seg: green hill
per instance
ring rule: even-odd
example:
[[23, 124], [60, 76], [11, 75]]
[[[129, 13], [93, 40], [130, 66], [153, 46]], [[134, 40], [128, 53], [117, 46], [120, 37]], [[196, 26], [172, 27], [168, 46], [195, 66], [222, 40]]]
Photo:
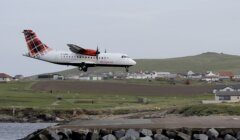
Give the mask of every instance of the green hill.
[[[195, 72], [201, 72], [212, 71], [216, 72], [221, 71], [232, 71], [236, 73], [236, 74], [240, 73], [240, 56], [224, 54], [215, 53], [211, 52], [207, 52], [199, 55], [183, 57], [176, 58], [162, 59], [136, 59], [137, 65], [130, 68], [130, 71], [166, 71], [175, 73], [179, 73], [186, 72], [190, 70], [194, 71]], [[91, 72], [103, 72], [116, 71], [120, 71], [125, 72], [124, 68], [109, 68], [97, 67], [95, 68], [89, 68], [90, 73]], [[58, 72], [59, 73], [65, 75], [73, 75], [78, 74], [81, 72], [77, 70], [79, 69], [73, 69], [69, 70]]]

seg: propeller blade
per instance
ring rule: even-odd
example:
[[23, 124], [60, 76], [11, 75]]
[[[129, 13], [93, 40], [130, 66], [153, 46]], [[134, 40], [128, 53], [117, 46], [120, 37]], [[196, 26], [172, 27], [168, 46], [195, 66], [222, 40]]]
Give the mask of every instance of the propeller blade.
[[99, 57], [97, 56], [100, 54], [98, 46], [97, 45], [96, 55], [97, 61]]

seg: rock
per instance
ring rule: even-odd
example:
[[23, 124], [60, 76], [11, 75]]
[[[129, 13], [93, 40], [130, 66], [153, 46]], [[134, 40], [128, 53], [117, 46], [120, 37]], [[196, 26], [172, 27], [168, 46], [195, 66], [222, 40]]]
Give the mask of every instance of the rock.
[[125, 136], [125, 132], [127, 132], [123, 129], [120, 130], [116, 131], [113, 132], [113, 133], [117, 139], [119, 139]]
[[73, 136], [72, 135], [72, 130], [70, 129], [64, 129], [64, 133], [69, 137]]
[[88, 132], [86, 136], [86, 140], [99, 140], [100, 137], [99, 136], [97, 132]]
[[52, 139], [56, 140], [60, 140], [60, 136], [58, 135], [57, 134], [57, 133], [53, 131], [49, 131], [49, 133]]
[[219, 135], [219, 133], [216, 129], [212, 128], [208, 130], [207, 133], [208, 137], [211, 138], [216, 139]]
[[152, 140], [152, 137], [148, 136], [144, 136], [146, 137], [140, 137], [140, 140]]
[[220, 136], [223, 137], [224, 137], [228, 134], [234, 136], [235, 136], [235, 131], [234, 133], [233, 129], [231, 129], [227, 128], [229, 129], [224, 129], [220, 131]]
[[225, 134], [224, 140], [238, 140], [236, 138], [229, 134], [227, 134], [226, 136]]
[[85, 140], [86, 139], [86, 135], [83, 133], [81, 133], [73, 131], [72, 132], [71, 136], [72, 140], [76, 140], [74, 139], [79, 140]]
[[39, 134], [39, 136], [38, 136], [40, 140], [48, 140], [47, 136], [43, 135], [44, 134]]
[[237, 139], [240, 140], [240, 131], [239, 131], [236, 136]]
[[171, 139], [175, 139], [177, 135], [177, 133], [173, 131], [166, 131], [166, 136]]
[[163, 129], [162, 131], [162, 129], [157, 129], [156, 132], [156, 134], [162, 134]]
[[102, 140], [116, 140], [116, 137], [114, 135], [110, 134], [108, 135], [107, 135], [103, 137], [102, 136]]
[[191, 138], [191, 136], [181, 132], [178, 132], [177, 135], [178, 137], [184, 140], [190, 140]]
[[109, 134], [110, 134], [112, 133], [108, 131], [110, 130], [102, 129], [101, 129], [99, 133], [99, 136], [103, 137]]
[[69, 139], [69, 136], [67, 135], [63, 132], [59, 132], [57, 133], [60, 137], [60, 139]]
[[125, 135], [125, 136], [129, 137], [127, 136], [132, 136], [136, 138], [137, 139], [139, 139], [140, 135], [138, 131], [137, 133], [137, 131], [133, 129], [129, 129], [129, 131], [128, 129]]
[[119, 139], [120, 140], [139, 140], [134, 136], [125, 136]]
[[182, 128], [181, 132], [188, 135], [192, 136], [192, 129], [188, 128]]
[[141, 135], [144, 136], [152, 136], [153, 134], [151, 130], [147, 129], [142, 129], [140, 132]]
[[208, 136], [204, 134], [194, 134], [193, 137], [194, 140], [208, 140]]
[[91, 140], [99, 140], [100, 137], [98, 133], [94, 132], [93, 134], [92, 132]]
[[169, 140], [169, 138], [164, 135], [160, 134], [155, 134], [154, 136], [154, 140]]

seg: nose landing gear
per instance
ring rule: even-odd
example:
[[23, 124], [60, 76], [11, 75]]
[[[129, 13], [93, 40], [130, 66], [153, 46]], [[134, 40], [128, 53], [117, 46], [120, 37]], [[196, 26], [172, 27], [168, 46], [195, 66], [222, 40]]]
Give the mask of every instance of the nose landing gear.
[[126, 66], [125, 68], [127, 73], [128, 71], [129, 73], [129, 67]]

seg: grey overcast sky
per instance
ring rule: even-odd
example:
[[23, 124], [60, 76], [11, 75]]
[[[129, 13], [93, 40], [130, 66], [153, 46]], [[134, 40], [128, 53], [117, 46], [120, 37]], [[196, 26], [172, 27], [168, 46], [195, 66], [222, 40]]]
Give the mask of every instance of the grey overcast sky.
[[71, 68], [72, 67], [60, 66], [24, 57], [21, 55], [27, 51], [26, 44], [22, 33], [23, 29], [31, 29], [35, 31], [41, 40], [51, 48], [59, 50], [68, 50], [66, 43], [74, 43], [89, 48], [94, 48], [98, 45], [102, 51], [106, 48], [108, 52], [123, 52], [134, 58], [165, 58], [185, 56], [198, 54], [209, 51], [240, 55], [240, 0], [37, 0], [1, 0], [0, 3], [0, 72], [4, 72], [11, 75], [20, 74], [28, 75], [58, 71]]

